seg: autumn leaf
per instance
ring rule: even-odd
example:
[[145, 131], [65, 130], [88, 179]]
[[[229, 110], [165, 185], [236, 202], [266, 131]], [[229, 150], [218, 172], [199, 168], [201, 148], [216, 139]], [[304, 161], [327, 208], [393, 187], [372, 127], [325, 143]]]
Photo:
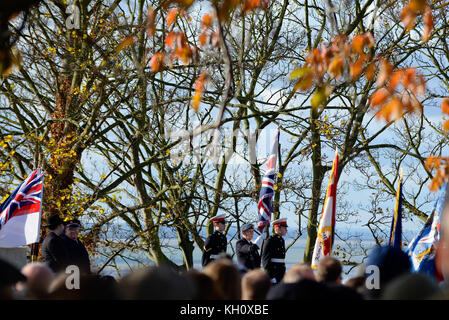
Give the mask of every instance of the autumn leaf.
[[329, 73], [333, 75], [337, 78], [339, 78], [343, 72], [343, 58], [340, 56], [336, 56], [331, 62], [328, 69]]
[[188, 64], [190, 61], [193, 55], [193, 52], [191, 48], [186, 43], [185, 45], [178, 47], [176, 47], [171, 57], [173, 60], [176, 59], [181, 59], [184, 64]]
[[366, 78], [371, 81], [372, 80], [374, 79], [375, 74], [376, 70], [376, 66], [375, 62], [371, 62], [368, 66], [365, 73], [366, 74]]
[[166, 19], [166, 23], [168, 27], [169, 27], [176, 22], [177, 17], [179, 12], [177, 8], [172, 8], [167, 15]]
[[426, 0], [411, 0], [403, 9], [400, 14], [400, 18], [402, 22], [406, 28], [407, 32], [414, 28], [417, 16], [420, 15], [424, 14], [428, 9], [429, 11], [429, 7]]
[[227, 21], [229, 20], [231, 11], [233, 10], [239, 5], [240, 1], [241, 0], [225, 0], [221, 2], [221, 4], [218, 9], [217, 12], [218, 19], [222, 21]]
[[149, 63], [150, 65], [150, 70], [153, 72], [157, 72], [161, 70], [163, 68], [164, 64], [165, 53], [161, 52], [154, 54]]
[[165, 39], [165, 43], [166, 47], [171, 48], [173, 48], [174, 47], [177, 40], [179, 36], [177, 32], [173, 31], [172, 31], [168, 33]]
[[443, 124], [443, 128], [444, 132], [447, 132], [449, 129], [449, 120], [446, 120]]
[[389, 80], [389, 86], [393, 91], [401, 81], [404, 75], [404, 72], [401, 70], [393, 72], [393, 73]]
[[419, 12], [423, 12], [426, 9], [427, 5], [427, 1], [425, 0], [411, 0], [409, 4], [408, 5], [410, 10]]
[[126, 47], [134, 43], [134, 41], [135, 41], [133, 37], [127, 37], [119, 44], [115, 50], [115, 53], [117, 53], [122, 50]]
[[301, 77], [303, 77], [308, 74], [312, 72], [311, 68], [307, 67], [300, 67], [291, 72], [289, 76], [290, 80], [295, 80]]
[[429, 188], [432, 191], [438, 191], [444, 182], [449, 180], [449, 158], [445, 157], [436, 157], [432, 155], [426, 159], [425, 166], [428, 170], [432, 170], [437, 169], [436, 173], [430, 183]]
[[194, 95], [192, 99], [191, 105], [195, 112], [198, 112], [199, 106], [200, 103], [202, 99], [202, 95], [204, 91], [206, 78], [206, 73], [203, 71], [201, 75], [196, 79], [194, 87], [195, 87], [195, 91]]
[[309, 73], [302, 77], [300, 79], [295, 85], [293, 89], [294, 92], [298, 90], [298, 89], [302, 90], [306, 90], [310, 89], [313, 85], [313, 81], [314, 77], [313, 74]]
[[353, 81], [359, 78], [363, 70], [363, 65], [365, 61], [365, 59], [359, 58], [356, 62], [350, 65], [350, 74], [351, 78]]
[[364, 52], [365, 40], [364, 35], [358, 34], [360, 35], [355, 36], [352, 41], [351, 44], [351, 49], [355, 52], [360, 54], [360, 55], [364, 54]]
[[199, 42], [201, 46], [205, 46], [207, 44], [207, 40], [208, 38], [207, 33], [203, 31], [200, 35], [198, 39]]
[[400, 99], [396, 97], [394, 97], [382, 108], [380, 110], [377, 115], [378, 118], [382, 117], [383, 118], [387, 121], [391, 121], [392, 120], [394, 121], [398, 119], [402, 116], [403, 109], [403, 105]]
[[156, 31], [155, 18], [155, 12], [153, 8], [151, 6], [148, 10], [147, 17], [147, 35], [150, 36], [154, 35]]
[[213, 18], [214, 18], [214, 14], [205, 14], [202, 19], [201, 26], [202, 29], [205, 30], [211, 27]]
[[442, 112], [449, 115], [449, 98], [445, 98], [442, 102], [441, 104], [441, 108]]
[[388, 60], [384, 59], [382, 59], [380, 63], [380, 68], [378, 76], [376, 82], [377, 86], [381, 87], [387, 80], [390, 75], [392, 74], [394, 68], [393, 67]]
[[422, 36], [422, 40], [425, 42], [427, 42], [429, 40], [431, 32], [434, 26], [433, 16], [432, 15], [431, 9], [428, 7], [424, 16], [423, 23], [424, 21], [424, 28]]
[[370, 99], [370, 102], [372, 106], [375, 106], [384, 104], [390, 96], [391, 95], [388, 90], [384, 88], [380, 88], [374, 92]]
[[316, 108], [323, 104], [325, 104], [324, 103], [329, 95], [330, 95], [332, 90], [331, 89], [329, 86], [325, 86], [321, 87], [318, 87], [315, 91], [313, 96], [311, 99], [311, 104], [312, 108]]

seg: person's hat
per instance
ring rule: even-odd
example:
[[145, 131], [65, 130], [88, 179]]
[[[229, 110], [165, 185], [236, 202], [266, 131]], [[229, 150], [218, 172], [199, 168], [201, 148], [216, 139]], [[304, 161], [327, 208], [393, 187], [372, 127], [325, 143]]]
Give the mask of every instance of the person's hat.
[[250, 223], [246, 224], [244, 224], [241, 229], [243, 232], [246, 231], [251, 230], [249, 229], [254, 229], [254, 225]]
[[26, 276], [21, 273], [18, 269], [8, 262], [1, 259], [0, 260], [0, 286], [5, 286], [12, 285], [18, 282], [23, 282], [27, 280]]
[[56, 227], [61, 224], [64, 224], [64, 221], [58, 216], [60, 215], [53, 215], [48, 218], [47, 219], [47, 225], [43, 226], [46, 227]]
[[68, 220], [66, 223], [66, 227], [71, 228], [76, 227], [80, 228], [81, 225], [79, 220], [77, 219], [71, 219], [73, 220]]
[[224, 214], [220, 214], [215, 216], [210, 219], [213, 223], [224, 222], [225, 222], [226, 215]]
[[283, 226], [288, 227], [287, 222], [287, 218], [282, 218], [275, 220], [272, 222], [273, 226]]

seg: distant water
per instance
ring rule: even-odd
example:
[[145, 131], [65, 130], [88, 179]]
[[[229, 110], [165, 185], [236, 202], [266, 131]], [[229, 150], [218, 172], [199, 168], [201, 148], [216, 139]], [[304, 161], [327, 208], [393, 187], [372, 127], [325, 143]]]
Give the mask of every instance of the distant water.
[[[138, 254], [124, 251], [122, 255], [142, 262], [140, 264], [134, 261], [129, 261], [126, 263], [122, 258], [117, 258], [116, 263], [120, 271], [120, 276], [123, 276], [132, 271], [145, 266], [154, 265], [154, 264], [144, 253]], [[289, 248], [286, 255], [286, 265], [287, 269], [291, 268], [295, 263], [302, 262], [306, 244], [306, 240], [301, 238], [296, 241], [294, 245]], [[165, 253], [172, 261], [179, 265], [182, 265], [182, 256], [180, 250], [168, 249]], [[194, 268], [200, 270], [202, 269], [201, 263], [202, 251], [195, 247], [193, 255], [194, 261]], [[342, 279], [350, 278], [355, 274], [356, 268], [353, 266], [344, 265], [343, 268], [344, 274]], [[101, 274], [108, 274], [117, 277], [119, 275], [115, 269], [111, 267], [106, 267]], [[97, 259], [92, 260], [95, 269], [102, 265], [105, 261], [105, 259]], [[228, 245], [227, 253], [232, 255], [232, 248], [235, 248], [235, 244], [236, 240], [232, 240]], [[167, 241], [167, 245], [173, 248], [177, 247], [177, 242], [176, 238], [171, 240]], [[368, 240], [363, 240], [362, 243], [364, 247], [373, 247], [374, 243]], [[351, 259], [358, 263], [362, 261], [363, 257], [361, 256], [356, 256]], [[344, 246], [344, 242], [338, 241], [334, 244], [337, 245]], [[286, 241], [287, 246], [291, 240], [287, 238]], [[232, 261], [237, 262], [235, 255]]]

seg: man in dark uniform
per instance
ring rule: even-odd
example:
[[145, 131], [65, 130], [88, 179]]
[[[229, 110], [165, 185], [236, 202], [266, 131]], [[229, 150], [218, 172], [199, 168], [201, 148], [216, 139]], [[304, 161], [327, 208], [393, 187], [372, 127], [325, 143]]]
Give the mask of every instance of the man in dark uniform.
[[214, 233], [213, 233], [206, 239], [203, 250], [202, 261], [202, 266], [205, 267], [209, 262], [218, 258], [221, 253], [226, 253], [227, 245], [227, 241], [226, 237], [223, 233], [226, 227], [225, 213], [220, 215], [217, 215], [211, 219], [214, 225], [215, 229]]
[[236, 252], [238, 263], [243, 266], [248, 270], [256, 269], [260, 268], [261, 262], [261, 258], [259, 252], [265, 233], [261, 234], [253, 243], [252, 241], [254, 234], [254, 228], [253, 224], [246, 224], [242, 226], [242, 238], [236, 242]]
[[68, 265], [76, 265], [79, 267], [81, 274], [90, 274], [90, 261], [88, 253], [85, 247], [82, 242], [78, 238], [79, 233], [81, 225], [79, 220], [75, 219], [73, 220], [69, 220], [66, 225], [64, 235], [63, 233], [62, 237], [68, 250], [69, 258]]
[[270, 278], [273, 283], [279, 283], [282, 279], [284, 275], [286, 269], [285, 264], [285, 243], [283, 237], [287, 232], [287, 227], [286, 218], [284, 218], [273, 221], [273, 225], [276, 232], [268, 238], [265, 243], [263, 247], [262, 258], [262, 265], [264, 269], [268, 272]]
[[48, 218], [46, 227], [50, 230], [42, 244], [42, 260], [55, 272], [65, 271], [65, 269], [68, 264], [68, 253], [64, 243], [63, 239], [60, 237], [64, 230], [63, 220], [57, 215], [53, 215]]

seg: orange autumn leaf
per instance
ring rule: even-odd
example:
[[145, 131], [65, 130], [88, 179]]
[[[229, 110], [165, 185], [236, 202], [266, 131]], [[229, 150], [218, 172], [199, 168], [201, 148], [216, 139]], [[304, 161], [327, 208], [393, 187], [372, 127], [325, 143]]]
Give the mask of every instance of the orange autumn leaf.
[[409, 4], [408, 5], [410, 9], [410, 10], [415, 11], [422, 12], [426, 9], [427, 5], [427, 1], [425, 0], [411, 0]]
[[376, 69], [376, 67], [375, 62], [371, 62], [368, 66], [365, 73], [368, 80], [373, 80], [375, 75]]
[[431, 155], [426, 159], [425, 166], [428, 170], [432, 170], [436, 169], [437, 170], [435, 175], [431, 181], [429, 188], [430, 190], [435, 191], [439, 190], [443, 183], [449, 180], [449, 157], [438, 157]]
[[248, 13], [261, 6], [262, 1], [260, 0], [245, 0], [242, 6], [243, 11], [246, 13]]
[[403, 71], [404, 78], [403, 79], [403, 84], [406, 88], [410, 86], [415, 84], [417, 81], [416, 73], [416, 69], [414, 68], [408, 68]]
[[354, 80], [358, 79], [361, 74], [363, 70], [363, 65], [365, 61], [365, 59], [359, 58], [356, 62], [350, 65], [350, 75], [352, 80]]
[[166, 23], [168, 27], [169, 27], [176, 22], [177, 17], [179, 12], [177, 8], [172, 8], [167, 15], [166, 19]]
[[190, 61], [193, 55], [193, 52], [190, 46], [186, 45], [181, 46], [177, 47], [176, 47], [171, 57], [173, 60], [176, 59], [180, 59], [182, 60], [184, 64], [188, 64]]
[[388, 60], [384, 59], [382, 59], [380, 63], [380, 68], [378, 76], [376, 82], [377, 86], [382, 86], [386, 81], [393, 71], [393, 67]]
[[375, 106], [384, 104], [391, 95], [389, 91], [388, 90], [384, 88], [381, 88], [374, 92], [370, 99], [370, 102], [372, 106]]
[[202, 95], [204, 91], [206, 78], [206, 73], [203, 71], [201, 75], [196, 79], [194, 87], [195, 88], [195, 92], [193, 97], [192, 98], [191, 107], [197, 112], [199, 108], [199, 105], [202, 99]]
[[134, 38], [132, 37], [127, 37], [119, 44], [115, 50], [116, 54], [117, 53], [125, 48], [125, 47], [130, 45], [134, 43]]
[[314, 78], [312, 73], [309, 73], [300, 78], [298, 82], [295, 85], [293, 89], [294, 93], [295, 92], [299, 89], [302, 90], [306, 90], [310, 89], [313, 85], [313, 78]]
[[147, 17], [147, 35], [150, 36], [154, 35], [156, 31], [155, 18], [155, 12], [153, 8], [151, 6], [148, 10]]
[[385, 106], [380, 109], [377, 115], [378, 118], [383, 118], [387, 121], [400, 119], [399, 118], [401, 117], [403, 110], [403, 105], [399, 98], [395, 97], [389, 101]]
[[449, 98], [447, 98], [443, 100], [441, 104], [441, 108], [442, 112], [449, 115]]
[[355, 52], [360, 54], [361, 56], [364, 52], [365, 41], [364, 36], [364, 35], [359, 34], [354, 37], [351, 43], [351, 49]]
[[389, 80], [389, 86], [393, 91], [401, 81], [404, 75], [404, 72], [401, 70], [400, 70], [393, 72], [393, 73]]
[[446, 133], [449, 129], [449, 120], [446, 120], [443, 124], [443, 129]]
[[168, 48], [172, 48], [174, 47], [177, 40], [179, 36], [177, 32], [172, 31], [166, 36], [165, 40], [165, 44]]
[[214, 14], [205, 14], [202, 19], [201, 26], [202, 30], [207, 29], [211, 27], [213, 18], [214, 18]]
[[429, 40], [431, 32], [434, 26], [434, 23], [432, 13], [429, 7], [428, 9], [427, 7], [426, 12], [423, 20], [424, 24], [424, 28], [422, 38], [423, 41], [426, 42]]
[[199, 42], [201, 46], [205, 46], [207, 44], [207, 40], [208, 38], [206, 32], [203, 31], [200, 35], [198, 39]]
[[333, 75], [337, 78], [343, 73], [343, 58], [340, 56], [336, 56], [331, 62], [328, 69], [329, 73]]
[[162, 52], [154, 54], [149, 63], [150, 65], [150, 69], [152, 72], [156, 72], [160, 71], [163, 67], [164, 65], [164, 61], [165, 53]]
[[408, 31], [414, 28], [416, 22], [416, 18], [420, 15], [424, 14], [429, 8], [429, 7], [426, 0], [411, 0], [403, 9], [400, 14], [400, 18], [402, 22], [405, 26], [407, 31]]

